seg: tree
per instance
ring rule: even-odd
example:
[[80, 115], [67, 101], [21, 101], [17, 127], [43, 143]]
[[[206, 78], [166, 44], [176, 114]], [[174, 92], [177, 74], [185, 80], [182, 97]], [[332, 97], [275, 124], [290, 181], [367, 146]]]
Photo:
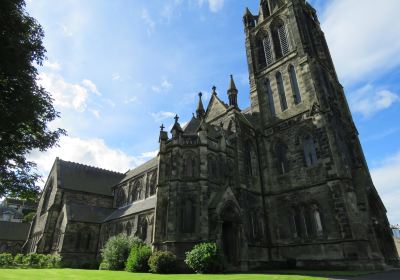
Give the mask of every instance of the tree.
[[33, 149], [45, 151], [57, 144], [60, 136], [66, 134], [63, 129], [50, 130], [48, 124], [59, 116], [58, 112], [53, 108], [51, 95], [44, 88], [37, 84], [38, 76], [37, 66], [42, 66], [46, 51], [42, 42], [44, 35], [43, 28], [25, 12], [25, 0], [0, 0], [0, 7], [0, 196], [11, 196], [30, 199], [37, 197], [39, 189], [35, 183], [40, 177], [36, 169], [36, 164], [26, 159], [26, 155]]

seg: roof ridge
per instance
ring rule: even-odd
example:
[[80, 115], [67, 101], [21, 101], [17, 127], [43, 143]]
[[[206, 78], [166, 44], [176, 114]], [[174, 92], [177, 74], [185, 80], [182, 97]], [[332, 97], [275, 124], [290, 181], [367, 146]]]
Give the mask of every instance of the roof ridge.
[[124, 175], [124, 173], [122, 173], [115, 171], [110, 170], [98, 167], [88, 165], [80, 163], [59, 159], [59, 161], [65, 163], [81, 168], [88, 168], [93, 169], [99, 171], [116, 174], [117, 175]]

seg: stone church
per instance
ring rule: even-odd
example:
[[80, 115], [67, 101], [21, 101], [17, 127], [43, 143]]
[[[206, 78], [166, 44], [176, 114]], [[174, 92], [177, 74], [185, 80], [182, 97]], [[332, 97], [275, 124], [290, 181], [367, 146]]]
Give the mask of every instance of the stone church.
[[100, 250], [111, 236], [122, 233], [139, 237], [157, 250], [172, 251], [180, 260], [184, 260], [184, 253], [200, 242], [211, 241], [220, 245], [232, 270], [248, 270], [265, 267], [296, 267], [346, 269], [374, 269], [397, 263], [398, 259], [386, 214], [386, 210], [373, 184], [345, 95], [336, 73], [328, 47], [315, 10], [303, 0], [261, 0], [258, 15], [253, 15], [247, 8], [243, 17], [250, 86], [250, 107], [242, 110], [237, 101], [238, 91], [231, 76], [225, 104], [214, 86], [208, 106], [204, 108], [200, 94], [195, 116], [182, 128], [177, 115], [170, 134], [161, 127], [157, 157], [123, 174], [56, 159], [41, 196], [36, 216], [24, 247], [27, 252], [58, 253], [67, 261], [85, 263], [98, 259]]

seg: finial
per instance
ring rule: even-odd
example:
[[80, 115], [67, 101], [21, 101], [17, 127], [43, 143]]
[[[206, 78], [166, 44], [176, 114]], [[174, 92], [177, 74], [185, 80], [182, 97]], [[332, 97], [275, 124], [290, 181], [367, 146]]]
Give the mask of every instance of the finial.
[[202, 118], [205, 114], [204, 105], [203, 107], [202, 98], [202, 94], [203, 96], [202, 92], [199, 92], [199, 100], [198, 105], [196, 110], [197, 118]]
[[163, 124], [160, 126], [161, 131], [164, 131], [164, 127], [165, 128]]
[[212, 88], [212, 93], [213, 95], [217, 95], [216, 88], [215, 84]]
[[175, 120], [175, 124], [178, 123], [179, 117], [176, 113], [176, 116], [174, 118]]
[[195, 115], [192, 111], [192, 116], [194, 119]]
[[202, 93], [201, 91], [200, 93], [199, 91], [198, 96], [201, 98], [203, 94]]

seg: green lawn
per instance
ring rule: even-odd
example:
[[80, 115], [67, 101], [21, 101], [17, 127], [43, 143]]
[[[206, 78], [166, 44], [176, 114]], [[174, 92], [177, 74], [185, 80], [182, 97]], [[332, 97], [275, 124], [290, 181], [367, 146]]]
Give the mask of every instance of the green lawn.
[[21, 280], [25, 279], [34, 280], [71, 280], [75, 279], [92, 280], [150, 280], [207, 280], [211, 279], [222, 280], [308, 280], [326, 280], [326, 278], [311, 276], [286, 275], [250, 274], [237, 274], [215, 275], [197, 275], [193, 274], [171, 275], [142, 274], [122, 272], [87, 270], [69, 269], [0, 269], [0, 280]]

